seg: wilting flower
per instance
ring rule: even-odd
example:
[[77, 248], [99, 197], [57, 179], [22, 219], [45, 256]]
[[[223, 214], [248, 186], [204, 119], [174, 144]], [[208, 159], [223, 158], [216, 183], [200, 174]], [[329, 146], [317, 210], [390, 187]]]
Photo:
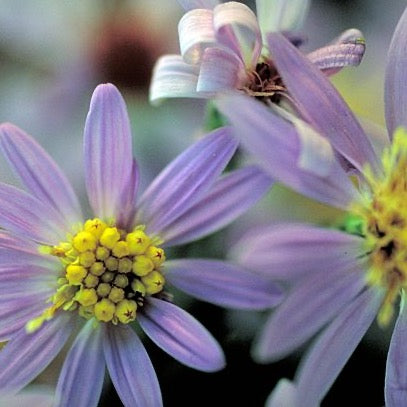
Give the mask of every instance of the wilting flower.
[[[212, 98], [218, 93], [238, 89], [252, 96], [271, 99], [275, 97], [277, 101], [286, 89], [279, 72], [275, 66], [267, 42], [266, 35], [270, 32], [283, 32], [295, 42], [299, 39], [292, 32], [300, 27], [310, 4], [308, 0], [271, 1], [267, 0], [256, 0], [258, 17], [245, 5], [238, 2], [228, 2], [221, 4], [215, 1], [192, 1], [185, 0], [180, 2], [188, 11], [179, 22], [179, 35], [181, 55], [166, 55], [160, 58], [156, 64], [150, 89], [150, 101], [155, 102], [165, 98], [179, 97]], [[348, 65], [358, 65], [363, 57], [365, 46], [362, 34], [357, 30], [353, 29], [345, 32], [330, 44], [309, 54], [309, 59], [329, 75]]]
[[136, 202], [139, 173], [132, 155], [130, 126], [124, 101], [114, 85], [102, 85], [95, 89], [85, 127], [84, 146], [86, 187], [93, 216], [84, 221], [76, 196], [70, 184], [54, 162], [32, 138], [10, 123], [0, 126], [0, 147], [28, 192], [0, 183], [0, 224], [3, 230], [0, 234], [0, 341], [9, 341], [0, 354], [0, 392], [18, 392], [51, 362], [73, 333], [80, 329], [63, 365], [56, 391], [60, 406], [95, 406], [100, 398], [106, 363], [111, 379], [125, 406], [161, 406], [161, 395], [157, 379], [149, 358], [131, 324], [136, 319], [146, 334], [160, 347], [186, 365], [204, 371], [216, 371], [224, 366], [224, 357], [219, 345], [204, 327], [186, 312], [172, 304], [164, 289], [166, 281], [197, 297], [217, 304], [245, 309], [260, 309], [278, 302], [282, 294], [277, 287], [237, 266], [221, 261], [205, 259], [166, 260], [164, 248], [194, 240], [215, 230], [234, 219], [257, 200], [270, 187], [270, 179], [255, 167], [247, 167], [218, 178], [236, 149], [236, 143], [227, 127], [209, 134], [188, 149], [163, 170]]
[[[389, 137], [371, 141], [328, 80], [281, 35], [272, 33], [268, 39], [275, 62], [289, 91], [309, 124], [291, 117], [286, 121], [254, 100], [240, 96], [225, 98], [218, 106], [233, 124], [246, 149], [256, 155], [267, 173], [302, 193], [348, 212], [340, 230], [320, 228], [303, 224], [279, 224], [252, 231], [237, 247], [241, 263], [280, 279], [290, 281], [294, 287], [286, 300], [269, 319], [255, 348], [255, 356], [262, 361], [272, 361], [288, 354], [329, 323], [304, 358], [295, 380], [301, 407], [314, 407], [324, 396], [376, 316], [380, 326], [385, 327], [391, 322], [398, 299], [401, 295], [400, 311], [394, 330], [387, 359], [385, 389], [386, 407], [407, 405], [407, 310], [403, 303], [407, 284], [407, 131], [399, 125], [407, 125], [406, 59], [407, 15], [405, 11], [395, 32], [390, 48], [387, 64], [385, 103]], [[348, 177], [349, 172], [355, 175], [358, 187]], [[342, 157], [338, 164], [334, 151]]]

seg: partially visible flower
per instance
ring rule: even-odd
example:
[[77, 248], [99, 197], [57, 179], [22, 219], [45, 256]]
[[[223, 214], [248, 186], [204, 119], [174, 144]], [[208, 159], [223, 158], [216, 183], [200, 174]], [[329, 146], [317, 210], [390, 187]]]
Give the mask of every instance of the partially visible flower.
[[[165, 98], [181, 97], [212, 98], [218, 93], [238, 89], [252, 96], [277, 101], [286, 90], [279, 71], [274, 64], [267, 42], [267, 32], [283, 32], [296, 43], [298, 38], [292, 33], [300, 27], [309, 7], [309, 0], [298, 0], [280, 1], [256, 0], [258, 17], [244, 4], [232, 1], [221, 4], [214, 1], [187, 1], [183, 0], [182, 4], [188, 11], [179, 22], [179, 34], [181, 55], [166, 55], [160, 58], [156, 64], [150, 88], [150, 101], [156, 103]], [[329, 75], [348, 65], [358, 65], [363, 57], [365, 46], [362, 34], [357, 30], [353, 29], [345, 32], [330, 44], [309, 54], [309, 58], [314, 64]]]
[[85, 128], [84, 146], [86, 187], [93, 215], [84, 220], [75, 194], [69, 182], [52, 159], [30, 136], [11, 124], [2, 124], [0, 128], [0, 148], [28, 192], [6, 184], [0, 184], [0, 299], [0, 341], [9, 341], [0, 354], [0, 393], [17, 393], [51, 362], [76, 329], [80, 329], [63, 365], [56, 389], [57, 406], [96, 406], [100, 397], [106, 366], [122, 402], [127, 406], [160, 406], [162, 402], [158, 381], [145, 349], [131, 325], [137, 320], [146, 334], [159, 346], [182, 363], [202, 371], [216, 371], [225, 365], [224, 355], [218, 343], [202, 325], [186, 312], [174, 305], [164, 288], [170, 283], [199, 298], [220, 305], [245, 309], [263, 309], [281, 300], [281, 290], [262, 276], [258, 276], [230, 263], [208, 259], [166, 260], [165, 248], [200, 238], [229, 223], [259, 199], [270, 186], [271, 180], [253, 165], [219, 177], [236, 149], [237, 143], [227, 127], [211, 133], [189, 148], [164, 169], [136, 202], [139, 173], [132, 152], [130, 125], [124, 101], [114, 85], [101, 85], [94, 91]]
[[[329, 81], [280, 34], [270, 34], [268, 38], [275, 62], [290, 93], [309, 124], [286, 114], [286, 121], [254, 100], [238, 95], [224, 98], [218, 105], [222, 113], [227, 116], [246, 149], [256, 156], [267, 173], [297, 191], [348, 212], [339, 230], [322, 228], [304, 224], [282, 224], [263, 227], [253, 231], [240, 242], [235, 251], [242, 264], [280, 280], [291, 283], [293, 287], [287, 298], [267, 322], [255, 348], [256, 359], [270, 361], [284, 357], [325, 327], [304, 358], [295, 379], [298, 395], [298, 407], [313, 407], [322, 400], [374, 319], [384, 328], [391, 322], [400, 297], [400, 309], [395, 326], [387, 359], [385, 389], [386, 407], [407, 406], [407, 309], [405, 305], [405, 292], [407, 286], [407, 130], [402, 127], [407, 125], [406, 59], [407, 11], [405, 11], [394, 33], [387, 62], [385, 104], [389, 137], [374, 145]], [[354, 184], [336, 158], [338, 154], [350, 164], [358, 182]]]

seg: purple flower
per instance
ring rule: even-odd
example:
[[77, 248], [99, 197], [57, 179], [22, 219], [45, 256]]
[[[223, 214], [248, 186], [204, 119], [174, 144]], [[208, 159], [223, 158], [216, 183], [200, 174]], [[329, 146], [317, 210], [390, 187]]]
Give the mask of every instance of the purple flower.
[[[387, 326], [392, 319], [397, 302], [401, 296], [400, 310], [394, 330], [387, 359], [385, 389], [386, 407], [407, 406], [407, 311], [403, 301], [407, 284], [407, 131], [402, 127], [407, 125], [407, 94], [405, 86], [407, 79], [407, 11], [405, 11], [397, 27], [391, 43], [387, 64], [385, 101], [388, 136], [371, 138], [365, 132], [329, 81], [280, 34], [269, 34], [268, 41], [275, 62], [291, 95], [308, 123], [287, 114], [285, 120], [256, 101], [242, 96], [231, 96], [220, 101], [218, 106], [231, 122], [246, 149], [256, 156], [266, 173], [303, 194], [349, 212], [341, 230], [321, 228], [304, 224], [282, 224], [264, 227], [253, 231], [242, 240], [235, 250], [241, 264], [293, 285], [287, 298], [267, 322], [254, 350], [256, 358], [263, 361], [271, 361], [284, 357], [325, 327], [302, 361], [295, 380], [301, 407], [313, 407], [321, 401], [376, 316], [380, 326]], [[347, 177], [350, 172], [358, 178], [357, 186]]]
[[124, 101], [116, 88], [109, 84], [96, 87], [85, 126], [84, 146], [86, 187], [93, 216], [84, 221], [76, 196], [69, 182], [46, 152], [30, 136], [9, 123], [0, 126], [0, 148], [27, 191], [0, 183], [0, 224], [3, 230], [0, 234], [0, 341], [10, 341], [0, 353], [0, 393], [18, 392], [51, 362], [74, 332], [78, 332], [62, 368], [56, 391], [59, 406], [96, 406], [99, 399], [106, 366], [122, 402], [127, 406], [158, 406], [162, 404], [158, 381], [145, 349], [129, 323], [137, 320], [146, 334], [159, 346], [182, 363], [203, 371], [216, 371], [225, 365], [223, 352], [211, 334], [194, 318], [171, 302], [163, 289], [167, 282], [201, 299], [220, 305], [245, 309], [261, 309], [277, 303], [281, 297], [280, 289], [262, 276], [257, 277], [241, 267], [221, 261], [205, 259], [165, 260], [165, 249], [170, 246], [195, 240], [216, 230], [233, 220], [260, 198], [270, 185], [270, 178], [253, 166], [220, 176], [237, 146], [228, 128], [219, 129], [194, 144], [163, 170], [136, 202], [139, 173], [132, 155], [130, 125]]
[[[221, 4], [212, 0], [182, 0], [181, 3], [187, 11], [180, 21], [178, 25], [181, 55], [166, 55], [161, 57], [156, 64], [150, 89], [150, 101], [156, 103], [163, 99], [177, 97], [211, 98], [220, 93], [238, 89], [252, 96], [267, 98], [276, 97], [286, 91], [285, 86], [267, 48], [267, 32], [283, 32], [295, 42], [295, 36], [291, 33], [300, 27], [309, 7], [309, 0], [272, 1], [256, 0], [258, 17], [244, 4], [232, 1]], [[363, 56], [365, 47], [362, 35], [358, 30], [352, 29], [345, 32], [330, 44], [309, 54], [309, 59], [327, 74], [333, 74], [345, 66], [359, 64]]]

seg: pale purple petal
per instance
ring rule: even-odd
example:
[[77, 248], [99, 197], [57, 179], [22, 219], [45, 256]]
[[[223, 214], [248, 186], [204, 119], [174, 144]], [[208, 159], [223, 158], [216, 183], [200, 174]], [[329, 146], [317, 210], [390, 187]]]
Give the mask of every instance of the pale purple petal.
[[356, 119], [339, 94], [324, 75], [282, 35], [273, 33], [268, 35], [268, 43], [273, 57], [273, 61], [282, 77], [285, 85], [307, 120], [326, 137], [330, 140], [335, 149], [354, 165], [361, 172], [364, 165], [369, 162], [373, 169], [379, 171], [380, 166], [371, 144]]
[[196, 64], [200, 62], [204, 51], [207, 47], [215, 45], [216, 43], [215, 33], [213, 25], [213, 11], [209, 9], [194, 9], [184, 14], [178, 25], [179, 41], [181, 54], [187, 64]]
[[256, 5], [257, 15], [262, 32], [264, 35], [269, 32], [288, 32], [300, 29], [308, 12], [310, 0], [256, 0]]
[[407, 81], [407, 44], [406, 40], [407, 34], [407, 8], [401, 17], [395, 30], [392, 39], [389, 49], [387, 59], [385, 78], [384, 82], [385, 84], [384, 90], [385, 94], [385, 114], [387, 127], [391, 138], [397, 126], [402, 126], [407, 127], [407, 97], [405, 89], [405, 85]]
[[331, 44], [316, 50], [308, 54], [307, 56], [310, 61], [326, 74], [331, 75], [340, 71], [343, 67], [350, 66], [358, 66], [362, 60], [365, 52], [366, 45], [362, 34], [359, 30], [351, 29], [346, 31], [337, 39]]
[[303, 407], [315, 407], [323, 398], [355, 349], [371, 324], [375, 317], [383, 299], [383, 295], [375, 287], [365, 291], [355, 299], [352, 303], [348, 305], [338, 317], [331, 323], [321, 335], [304, 358], [295, 378], [298, 385], [298, 396], [300, 399]]
[[226, 2], [215, 7], [213, 11], [213, 24], [215, 31], [217, 41], [231, 50], [239, 57], [246, 68], [255, 68], [261, 53], [262, 46], [262, 42], [260, 30], [256, 16], [250, 8], [243, 4], [238, 2]]
[[263, 328], [254, 350], [256, 359], [263, 362], [269, 362], [278, 360], [288, 355], [305, 342], [336, 315], [362, 290], [365, 285], [363, 270], [353, 268], [349, 270], [334, 272], [327, 268], [324, 274], [318, 273], [299, 283], [290, 293], [286, 300], [276, 310]]
[[245, 267], [254, 270], [272, 278], [294, 281], [307, 273], [317, 273], [327, 271], [343, 270], [355, 263], [355, 259], [363, 253], [364, 238], [332, 229], [326, 229], [305, 224], [287, 223], [282, 223], [255, 228], [248, 232], [231, 250], [230, 257]]
[[[243, 147], [256, 157], [262, 168], [273, 178], [310, 197], [340, 208], [347, 209], [350, 202], [357, 198], [357, 191], [339, 165], [327, 140], [312, 131], [300, 132], [291, 124], [273, 112], [261, 103], [248, 97], [239, 95], [221, 97], [217, 103], [219, 109], [230, 121], [234, 127], [234, 134], [241, 140]], [[305, 124], [301, 127], [306, 128]]]
[[55, 407], [97, 407], [102, 388], [105, 370], [105, 363], [102, 344], [103, 342], [103, 331], [100, 325], [95, 326], [94, 320], [89, 320], [81, 330], [66, 357], [59, 377], [56, 392], [56, 397], [58, 401]]
[[403, 297], [400, 313], [395, 325], [393, 333], [387, 358], [386, 369], [385, 392], [386, 407], [397, 407], [407, 405], [407, 320], [407, 313]]
[[103, 345], [106, 362], [110, 376], [117, 392], [121, 400], [126, 407], [133, 407], [162, 406], [162, 399], [159, 384], [152, 364], [145, 349], [137, 335], [130, 326], [107, 326]]
[[28, 334], [23, 327], [10, 341], [0, 353], [0, 366], [2, 366], [0, 373], [0, 392], [5, 392], [9, 391], [18, 392], [33, 379], [55, 358], [66, 342], [73, 328], [71, 324], [71, 315], [63, 313], [44, 323], [44, 325], [34, 333]]
[[[125, 103], [117, 88], [110, 84], [106, 84], [96, 87], [91, 100], [90, 109], [86, 121], [84, 135], [84, 151], [86, 184], [89, 200], [95, 215], [105, 219], [123, 217], [120, 208], [134, 205], [134, 196], [127, 193], [127, 188], [133, 189], [135, 180], [132, 151], [131, 129]], [[120, 223], [126, 223], [128, 219], [119, 219]]]
[[223, 92], [241, 88], [244, 84], [247, 77], [244, 65], [242, 63], [235, 55], [219, 48], [210, 47], [205, 50], [201, 63], [197, 85], [197, 92]]
[[143, 195], [140, 202], [137, 222], [146, 225], [149, 233], [158, 233], [169, 224], [174, 221], [191, 207], [212, 185], [223, 170], [237, 148], [237, 142], [231, 135], [230, 128], [221, 128], [204, 137], [186, 150], [167, 166], [155, 179]]
[[283, 293], [280, 287], [265, 277], [259, 275], [231, 263], [216, 260], [200, 259], [182, 259], [169, 261], [165, 263], [165, 272], [166, 280], [179, 289], [199, 299], [218, 305], [231, 308], [244, 309], [265, 309], [277, 305], [283, 298]]
[[176, 98], [191, 97], [195, 98], [204, 97], [210, 97], [212, 94], [197, 93], [197, 86], [199, 71], [199, 66], [186, 63], [180, 55], [164, 55], [157, 61], [153, 71], [149, 94], [149, 99], [152, 104], [158, 105], [163, 99], [170, 98]]
[[150, 298], [142, 310], [138, 317], [141, 326], [147, 335], [160, 347], [180, 362], [188, 366], [202, 371], [211, 372], [221, 370], [225, 365], [225, 361], [223, 352], [216, 340], [213, 337], [200, 323], [189, 314], [171, 303], [154, 298]]
[[220, 2], [217, 0], [178, 0], [178, 2], [186, 11], [198, 8], [204, 9], [202, 8], [213, 9]]
[[298, 407], [297, 398], [297, 391], [296, 387], [292, 382], [288, 380], [283, 378], [277, 384], [273, 391], [268, 398], [266, 402], [265, 407]]
[[188, 242], [198, 239], [215, 231], [227, 225], [243, 213], [261, 198], [270, 187], [272, 183], [271, 179], [256, 167], [250, 166], [233, 172], [220, 178], [206, 195], [180, 217], [164, 229], [161, 234], [166, 246], [170, 246]]
[[10, 185], [0, 183], [0, 226], [16, 234], [40, 243], [45, 243], [53, 245], [66, 238], [66, 233], [70, 231], [66, 229], [60, 217], [53, 208], [40, 201], [31, 195]]
[[13, 169], [19, 177], [26, 188], [37, 198], [55, 209], [65, 222], [67, 231], [74, 223], [82, 221], [80, 205], [70, 183], [54, 161], [36, 141], [20, 129], [12, 124], [2, 124], [0, 127], [0, 146], [6, 158]]

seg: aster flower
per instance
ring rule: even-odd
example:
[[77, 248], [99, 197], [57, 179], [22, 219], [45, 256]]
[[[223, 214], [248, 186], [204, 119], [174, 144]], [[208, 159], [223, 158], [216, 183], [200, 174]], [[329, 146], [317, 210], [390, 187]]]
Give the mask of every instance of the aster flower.
[[[385, 101], [388, 139], [370, 139], [329, 81], [280, 34], [269, 34], [268, 41], [277, 67], [282, 74], [283, 80], [308, 123], [286, 115], [289, 120], [285, 120], [254, 100], [241, 96], [225, 98], [219, 103], [220, 110], [229, 118], [245, 148], [255, 155], [266, 172], [297, 191], [343, 210], [348, 214], [340, 229], [326, 229], [304, 224], [283, 224], [268, 226], [252, 231], [236, 246], [235, 253], [242, 264], [292, 284], [293, 288], [287, 298], [267, 322], [254, 350], [257, 360], [271, 361], [284, 357], [325, 327], [305, 356], [296, 375], [295, 382], [301, 407], [313, 407], [321, 401], [376, 316], [381, 328], [389, 325], [401, 296], [400, 308], [391, 341], [386, 365], [385, 396], [387, 407], [407, 405], [407, 311], [404, 301], [407, 277], [406, 260], [407, 253], [406, 224], [407, 129], [403, 128], [407, 123], [407, 98], [405, 88], [407, 78], [406, 57], [407, 15], [405, 11], [394, 33], [387, 60]], [[349, 178], [345, 169], [350, 169], [358, 181], [356, 186]], [[340, 155], [340, 163], [334, 158]]]
[[[150, 89], [150, 101], [155, 103], [165, 98], [181, 97], [212, 98], [218, 93], [238, 89], [252, 96], [277, 100], [286, 90], [279, 73], [274, 64], [267, 45], [266, 34], [272, 32], [283, 32], [295, 42], [299, 41], [293, 32], [300, 27], [309, 7], [309, 0], [272, 1], [268, 0], [256, 0], [258, 17], [244, 4], [232, 1], [221, 4], [211, 0], [184, 0], [180, 3], [188, 10], [178, 24], [181, 55], [165, 55], [156, 62]], [[309, 54], [308, 58], [327, 74], [331, 74], [348, 65], [358, 65], [363, 57], [365, 46], [362, 34], [356, 29], [346, 31], [330, 44]]]
[[226, 128], [213, 132], [194, 144], [164, 169], [136, 202], [139, 173], [132, 155], [130, 126], [124, 101], [114, 85], [100, 85], [94, 92], [85, 126], [84, 147], [86, 188], [93, 216], [84, 221], [76, 196], [69, 182], [54, 162], [32, 138], [10, 123], [0, 126], [0, 148], [28, 192], [6, 184], [0, 184], [0, 276], [0, 341], [9, 341], [0, 353], [0, 393], [18, 392], [51, 362], [73, 333], [78, 332], [62, 368], [56, 391], [59, 406], [96, 406], [100, 396], [106, 366], [122, 402], [127, 406], [158, 406], [162, 404], [158, 380], [145, 350], [131, 323], [137, 321], [146, 334], [160, 347], [185, 365], [204, 371], [215, 371], [222, 368], [225, 362], [221, 348], [208, 331], [190, 315], [172, 303], [163, 288], [168, 282], [201, 299], [220, 305], [245, 309], [259, 309], [270, 306], [281, 299], [279, 288], [233, 264], [211, 259], [166, 260], [165, 248], [199, 238], [225, 225], [254, 203], [270, 186], [270, 178], [253, 166], [219, 177], [235, 150], [237, 143]]

